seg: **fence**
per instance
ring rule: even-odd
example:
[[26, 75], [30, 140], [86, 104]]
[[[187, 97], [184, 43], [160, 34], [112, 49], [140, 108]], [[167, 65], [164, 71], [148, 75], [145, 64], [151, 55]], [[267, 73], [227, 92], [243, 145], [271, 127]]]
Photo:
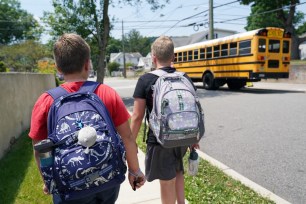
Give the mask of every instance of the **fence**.
[[55, 80], [53, 74], [42, 74], [20, 73], [0, 73], [0, 140], [0, 158], [2, 158], [5, 153], [9, 148], [10, 146], [20, 134], [29, 128], [30, 124], [31, 112], [34, 104], [38, 97], [46, 90], [55, 87]]

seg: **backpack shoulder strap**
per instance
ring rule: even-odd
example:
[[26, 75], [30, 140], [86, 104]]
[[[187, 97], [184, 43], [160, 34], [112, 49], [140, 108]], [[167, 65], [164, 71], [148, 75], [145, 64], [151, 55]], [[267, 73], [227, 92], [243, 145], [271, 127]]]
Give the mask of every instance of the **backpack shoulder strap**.
[[89, 81], [85, 81], [83, 85], [81, 87], [78, 92], [88, 92], [93, 93], [97, 88], [100, 84], [99, 82]]
[[159, 77], [160, 77], [168, 73], [168, 72], [165, 71], [160, 69], [156, 69], [156, 70], [149, 72], [150, 73], [155, 75]]
[[53, 99], [54, 100], [55, 100], [62, 96], [67, 94], [68, 93], [63, 87], [59, 86], [58, 87], [48, 90], [47, 92]]
[[176, 71], [173, 73], [179, 74], [177, 75], [184, 76], [185, 74], [185, 72]]
[[[169, 73], [165, 71], [160, 69], [155, 70], [148, 73], [150, 73], [160, 77], [166, 74], [167, 74]], [[184, 76], [185, 72], [175, 71], [176, 72], [172, 72], [174, 73], [181, 76]]]

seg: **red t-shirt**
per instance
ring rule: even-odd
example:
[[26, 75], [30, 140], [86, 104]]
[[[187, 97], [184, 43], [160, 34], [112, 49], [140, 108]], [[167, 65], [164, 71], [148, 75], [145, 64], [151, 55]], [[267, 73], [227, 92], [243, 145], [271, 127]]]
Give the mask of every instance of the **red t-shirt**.
[[[29, 136], [33, 139], [38, 140], [42, 140], [47, 138], [47, 118], [49, 110], [53, 102], [53, 98], [47, 93], [43, 93], [36, 102], [32, 111], [31, 124]], [[106, 85], [102, 84], [98, 86], [95, 92], [101, 99], [105, 105], [108, 110], [113, 121], [115, 126], [116, 127], [122, 124], [128, 120], [130, 116], [122, 100], [115, 90]], [[81, 86], [82, 86], [84, 82], [67, 82], [61, 85], [64, 88], [69, 92], [74, 92], [78, 91]]]

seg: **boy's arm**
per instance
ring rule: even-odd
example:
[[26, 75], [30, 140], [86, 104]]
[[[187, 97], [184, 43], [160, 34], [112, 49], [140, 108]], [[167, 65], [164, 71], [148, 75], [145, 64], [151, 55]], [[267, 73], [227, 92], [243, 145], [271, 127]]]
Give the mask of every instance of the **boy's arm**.
[[[36, 163], [37, 166], [41, 176], [42, 180], [44, 181], [41, 171], [40, 166], [39, 152], [34, 149], [34, 145], [42, 140], [37, 140], [33, 139], [32, 141], [33, 149], [34, 156]], [[49, 194], [49, 192], [45, 184], [44, 183], [43, 189], [43, 191], [45, 194]]]
[[131, 119], [131, 127], [132, 135], [135, 141], [136, 141], [137, 136], [142, 123], [143, 117], [144, 119], [146, 104], [146, 100], [144, 99], [139, 98], [135, 98], [134, 102], [133, 113]]
[[[126, 149], [126, 157], [128, 165], [129, 173], [128, 177], [131, 186], [134, 187], [134, 186], [133, 182], [138, 178], [137, 188], [141, 187], [145, 182], [145, 178], [143, 173], [141, 171], [139, 165], [137, 154], [137, 147], [136, 142], [133, 137], [129, 126], [129, 122], [127, 121], [122, 124], [116, 127], [116, 128], [118, 132], [122, 138], [124, 145]], [[135, 177], [136, 174], [136, 179]]]

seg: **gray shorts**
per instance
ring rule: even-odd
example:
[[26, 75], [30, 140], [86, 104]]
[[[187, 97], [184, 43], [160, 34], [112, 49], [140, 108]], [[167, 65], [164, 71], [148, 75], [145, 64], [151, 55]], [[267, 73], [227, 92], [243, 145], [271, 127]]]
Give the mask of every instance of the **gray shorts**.
[[152, 181], [156, 179], [165, 180], [170, 180], [176, 177], [176, 173], [181, 171], [184, 172], [183, 162], [183, 158], [186, 152], [188, 147], [167, 148], [163, 148], [161, 145], [149, 144], [148, 142], [147, 146], [145, 164], [145, 172], [147, 179], [148, 182]]

